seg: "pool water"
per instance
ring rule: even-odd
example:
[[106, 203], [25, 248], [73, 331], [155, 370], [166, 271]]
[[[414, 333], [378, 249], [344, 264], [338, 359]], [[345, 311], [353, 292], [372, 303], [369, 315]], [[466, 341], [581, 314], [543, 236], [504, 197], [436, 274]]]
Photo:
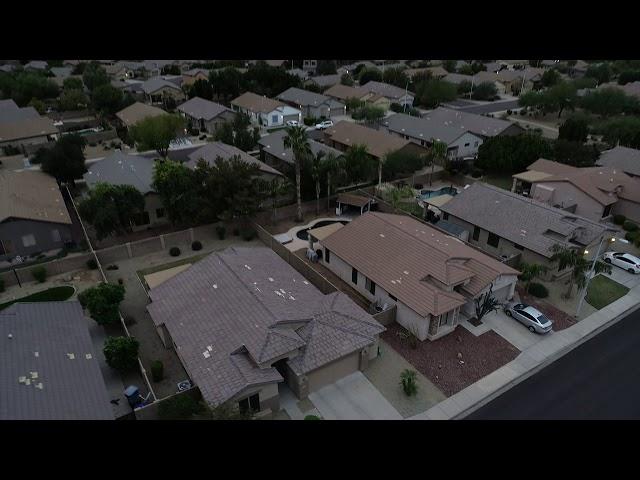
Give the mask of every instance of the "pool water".
[[329, 220], [323, 220], [325, 221], [320, 221], [316, 223], [312, 226], [299, 231], [296, 234], [297, 237], [302, 240], [308, 240], [308, 230], [317, 228], [321, 227], [335, 223], [341, 223], [345, 225], [350, 222], [345, 221]]
[[438, 190], [421, 190], [421, 194], [418, 197], [422, 200], [446, 194], [452, 195], [456, 195], [458, 193], [456, 188], [452, 187], [444, 187]]

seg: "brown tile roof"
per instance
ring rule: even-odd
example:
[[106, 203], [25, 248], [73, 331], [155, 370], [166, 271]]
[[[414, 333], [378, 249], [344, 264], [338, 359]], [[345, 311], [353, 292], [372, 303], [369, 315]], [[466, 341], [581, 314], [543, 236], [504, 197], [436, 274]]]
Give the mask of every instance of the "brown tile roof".
[[339, 194], [336, 202], [359, 207], [362, 207], [368, 204], [371, 200], [370, 198], [363, 196], [352, 194], [342, 193], [344, 194]]
[[572, 166], [549, 160], [542, 158], [540, 158], [534, 162], [527, 167], [527, 170], [541, 172], [553, 175], [572, 173], [576, 173], [579, 169], [579, 168]]
[[[408, 216], [369, 212], [352, 221], [320, 243], [399, 300], [422, 316], [442, 314], [465, 304], [471, 296], [475, 296], [502, 274], [517, 275], [517, 271], [469, 246], [462, 241]], [[458, 291], [447, 291], [446, 288], [465, 281], [469, 282]]]
[[347, 147], [360, 144], [366, 145], [369, 153], [376, 158], [382, 158], [388, 153], [395, 151], [402, 148], [411, 143], [410, 141], [381, 131], [376, 130], [348, 121], [341, 121], [327, 129], [326, 133], [331, 140], [347, 146]]
[[261, 96], [251, 92], [246, 92], [230, 102], [231, 104], [253, 112], [267, 113], [285, 105], [284, 103], [264, 96]]
[[0, 170], [0, 223], [8, 218], [15, 218], [35, 220], [57, 223], [68, 224], [72, 223], [56, 180], [52, 177], [42, 172], [29, 170], [16, 171]]
[[350, 98], [361, 98], [369, 92], [354, 87], [340, 84], [336, 84], [324, 92], [324, 95], [344, 101]]
[[38, 116], [38, 117], [24, 119], [13, 122], [6, 122], [0, 123], [0, 142], [5, 142], [29, 138], [57, 134], [58, 130], [51, 119], [47, 117]]
[[139, 102], [137, 102], [116, 113], [116, 116], [127, 126], [134, 125], [145, 118], [158, 116], [168, 113], [159, 108]]

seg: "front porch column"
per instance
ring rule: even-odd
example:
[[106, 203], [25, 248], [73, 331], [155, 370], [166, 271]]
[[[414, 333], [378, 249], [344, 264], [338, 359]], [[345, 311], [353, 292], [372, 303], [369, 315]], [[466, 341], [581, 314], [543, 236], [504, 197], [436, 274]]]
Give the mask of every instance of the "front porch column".
[[512, 189], [511, 187], [511, 192], [515, 192], [516, 188], [517, 179], [514, 177], [513, 176]]
[[431, 315], [430, 319], [429, 328], [429, 332], [428, 330], [429, 335], [436, 335], [438, 331], [439, 316], [433, 315]]

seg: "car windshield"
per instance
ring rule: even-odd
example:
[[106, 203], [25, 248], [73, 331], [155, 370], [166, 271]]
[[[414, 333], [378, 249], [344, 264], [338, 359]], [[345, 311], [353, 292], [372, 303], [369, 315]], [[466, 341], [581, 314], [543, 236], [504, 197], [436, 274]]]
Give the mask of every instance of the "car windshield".
[[545, 315], [541, 315], [537, 317], [537, 321], [542, 325], [544, 325], [551, 322], [551, 320], [547, 317]]
[[522, 310], [526, 308], [528, 306], [524, 304], [515, 304], [513, 308], [517, 310]]

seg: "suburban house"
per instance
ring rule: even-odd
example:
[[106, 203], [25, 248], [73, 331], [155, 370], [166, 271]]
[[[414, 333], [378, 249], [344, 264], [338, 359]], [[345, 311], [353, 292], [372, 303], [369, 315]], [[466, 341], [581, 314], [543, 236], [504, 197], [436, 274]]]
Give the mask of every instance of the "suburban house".
[[437, 79], [441, 79], [445, 77], [449, 74], [442, 66], [432, 66], [434, 67], [415, 68], [411, 68], [404, 70], [404, 73], [411, 79], [417, 75], [424, 74], [431, 75], [432, 78]]
[[614, 88], [623, 91], [627, 95], [640, 99], [640, 81], [634, 81], [620, 86], [617, 82], [612, 82], [600, 85], [598, 88], [602, 89], [603, 88]]
[[201, 131], [205, 131], [210, 134], [214, 133], [218, 125], [227, 121], [231, 121], [236, 117], [236, 113], [227, 107], [211, 101], [198, 97], [194, 97], [176, 108], [187, 120], [190, 126]]
[[376, 68], [376, 65], [374, 63], [364, 60], [366, 61], [360, 61], [350, 64], [341, 66], [337, 68], [337, 73], [341, 75], [344, 74], [349, 74], [353, 75], [354, 71], [361, 65], [364, 66], [361, 68]]
[[133, 230], [137, 231], [168, 223], [168, 219], [160, 197], [153, 189], [153, 174], [155, 162], [155, 158], [138, 155], [129, 155], [118, 150], [103, 159], [88, 165], [88, 170], [83, 177], [88, 187], [93, 188], [99, 183], [105, 183], [115, 185], [127, 185], [135, 187], [144, 197], [145, 201], [144, 211], [138, 214], [134, 220]]
[[[284, 148], [284, 139], [287, 134], [285, 130], [278, 130], [261, 138], [258, 142], [261, 154], [261, 160], [285, 174], [293, 170], [294, 164], [294, 158], [291, 149]], [[338, 156], [342, 155], [342, 152], [309, 138], [308, 142], [312, 153], [316, 157], [321, 152]]]
[[204, 160], [207, 164], [212, 165], [220, 158], [227, 160], [233, 157], [238, 157], [243, 161], [247, 163], [257, 165], [260, 171], [260, 176], [267, 180], [283, 176], [279, 171], [234, 146], [229, 145], [221, 142], [211, 142], [206, 145], [194, 151], [188, 155], [188, 160], [185, 165], [194, 170], [200, 160]]
[[426, 147], [418, 145], [413, 142], [385, 132], [366, 127], [350, 121], [341, 121], [325, 130], [325, 143], [330, 146], [336, 149], [344, 152], [350, 147], [356, 145], [365, 145], [369, 154], [377, 160], [381, 160], [389, 153], [401, 150], [402, 151], [414, 153], [419, 155], [427, 153]]
[[47, 70], [48, 70], [49, 66], [47, 61], [36, 60], [32, 60], [26, 64], [23, 67], [25, 71], [30, 71], [43, 72]]
[[345, 85], [338, 83], [325, 91], [324, 95], [341, 102], [345, 104], [348, 99], [360, 99], [364, 101], [364, 97], [372, 97], [367, 92], [359, 88]]
[[214, 407], [227, 402], [237, 405], [241, 411], [278, 411], [280, 407], [279, 392], [290, 388], [299, 399], [305, 399], [309, 394], [350, 374], [367, 368], [369, 362], [378, 356], [378, 336], [385, 328], [340, 291], [324, 295], [273, 251], [265, 247], [249, 248], [231, 247], [222, 252], [215, 252], [149, 291], [151, 301], [147, 309], [165, 346], [175, 350], [191, 380], [199, 389], [205, 401]]
[[449, 73], [444, 77], [442, 79], [447, 82], [455, 85], [459, 85], [463, 82], [467, 82], [472, 83], [473, 81], [473, 76], [464, 74], [453, 73]]
[[341, 76], [337, 74], [331, 74], [325, 75], [311, 77], [306, 80], [305, 84], [312, 84], [320, 88], [328, 88], [340, 83], [341, 79]]
[[346, 114], [346, 106], [341, 102], [327, 96], [293, 87], [291, 87], [277, 96], [277, 99], [301, 111], [303, 116], [309, 118], [319, 118], [323, 117], [328, 118]]
[[185, 96], [180, 86], [175, 82], [165, 78], [159, 77], [153, 77], [143, 83], [141, 86], [142, 91], [143, 91], [148, 102], [152, 103], [164, 103], [169, 98], [171, 98], [177, 102], [183, 101]]
[[263, 96], [258, 95], [251, 92], [246, 92], [231, 101], [231, 108], [235, 111], [248, 115], [252, 123], [262, 126], [269, 127], [277, 127], [285, 125], [287, 121], [293, 120], [302, 123], [302, 116], [300, 110], [291, 107], [279, 101]]
[[39, 145], [55, 140], [59, 132], [52, 119], [41, 115], [32, 107], [19, 108], [12, 99], [6, 100], [0, 100], [0, 149], [7, 147], [18, 148], [26, 155]]
[[108, 75], [113, 79], [122, 81], [128, 79], [132, 79], [141, 76], [144, 69], [144, 65], [139, 62], [118, 62], [112, 65], [108, 65], [104, 67]]
[[640, 150], [630, 148], [621, 146], [616, 146], [615, 148], [602, 152], [596, 163], [600, 166], [612, 168], [623, 172], [632, 177], [640, 177]]
[[197, 80], [203, 80], [207, 81], [209, 77], [209, 70], [200, 68], [194, 68], [196, 69], [191, 69], [183, 72], [182, 75], [183, 79], [182, 80], [182, 84], [186, 86], [194, 84]]
[[333, 272], [373, 303], [385, 307], [396, 306], [396, 321], [422, 340], [433, 340], [452, 332], [461, 321], [474, 315], [474, 300], [493, 285], [493, 296], [503, 303], [513, 297], [518, 271], [455, 238], [409, 216], [368, 211], [320, 241], [322, 249], [322, 264]]
[[413, 105], [415, 94], [409, 91], [395, 86], [380, 82], [374, 81], [369, 81], [359, 89], [373, 96], [374, 95], [379, 95], [388, 99], [390, 103], [396, 103], [405, 106], [405, 105], [410, 107]]
[[525, 172], [513, 175], [512, 191], [595, 221], [608, 220], [612, 215], [621, 214], [636, 222], [640, 222], [640, 179], [633, 178], [617, 168], [604, 167], [579, 168], [540, 158], [529, 166]]
[[384, 119], [380, 126], [391, 134], [397, 135], [412, 142], [425, 147], [431, 147], [433, 139], [447, 144], [447, 157], [452, 160], [476, 156], [480, 145], [483, 143], [483, 138], [459, 127], [439, 122], [434, 122], [429, 119], [416, 117], [398, 113]]
[[492, 117], [471, 113], [449, 108], [439, 107], [423, 115], [423, 119], [440, 125], [468, 131], [484, 139], [496, 136], [500, 136], [519, 135], [525, 131], [522, 127], [512, 122]]
[[18, 256], [25, 257], [49, 251], [62, 249], [65, 245], [73, 241], [71, 226], [72, 222], [56, 180], [52, 177], [38, 170], [29, 170], [13, 171], [0, 169], [0, 261], [10, 259]]
[[147, 117], [154, 117], [166, 114], [168, 113], [157, 107], [138, 102], [137, 102], [120, 111], [115, 114], [122, 124], [124, 126], [128, 128]]
[[566, 274], [568, 270], [558, 272], [556, 264], [550, 261], [552, 254], [550, 249], [555, 243], [571, 248], [595, 252], [602, 236], [617, 231], [606, 225], [481, 182], [477, 182], [460, 191], [447, 202], [438, 207], [442, 213], [442, 219], [464, 229], [462, 239], [483, 250], [512, 264], [526, 263], [543, 265], [549, 269], [545, 278], [550, 279]]
[[506, 92], [506, 88], [504, 84], [500, 79], [500, 74], [493, 71], [480, 71], [473, 76], [473, 80], [472, 84], [473, 88], [483, 83], [489, 83], [493, 84], [496, 88], [498, 94], [503, 96]]
[[303, 60], [303, 64], [302, 69], [307, 72], [311, 72], [309, 73], [315, 72], [315, 71], [317, 67], [317, 60]]
[[502, 83], [506, 92], [516, 95], [529, 91], [537, 87], [545, 71], [543, 68], [538, 68], [528, 67], [521, 70], [513, 70], [505, 69], [498, 72], [496, 76], [498, 82]]
[[115, 416], [99, 363], [99, 358], [90, 336], [88, 323], [79, 302], [75, 301], [52, 302], [16, 303], [0, 311], [0, 350], [4, 359], [0, 364], [0, 389], [2, 396], [0, 407], [0, 420], [113, 420]]

